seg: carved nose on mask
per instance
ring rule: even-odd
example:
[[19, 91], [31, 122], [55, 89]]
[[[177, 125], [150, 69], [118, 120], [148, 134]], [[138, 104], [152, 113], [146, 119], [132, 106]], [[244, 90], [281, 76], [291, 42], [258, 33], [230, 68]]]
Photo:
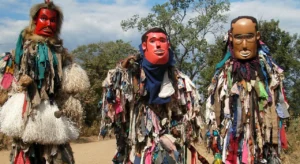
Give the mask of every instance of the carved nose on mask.
[[244, 49], [247, 47], [247, 41], [245, 39], [242, 41], [242, 45]]
[[51, 25], [51, 21], [49, 20], [47, 20], [46, 23], [47, 26], [50, 26]]

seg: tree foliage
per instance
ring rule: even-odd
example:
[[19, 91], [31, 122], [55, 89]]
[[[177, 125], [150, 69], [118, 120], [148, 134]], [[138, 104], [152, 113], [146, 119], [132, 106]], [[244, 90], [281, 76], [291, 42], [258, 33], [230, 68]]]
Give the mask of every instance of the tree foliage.
[[285, 31], [279, 28], [279, 20], [276, 21], [272, 19], [271, 21], [259, 21], [259, 29], [261, 33], [261, 40], [266, 43], [270, 49], [270, 52], [275, 61], [285, 70], [285, 78], [286, 78], [284, 82], [291, 110], [296, 113], [300, 113], [300, 103], [298, 99], [300, 95], [300, 86], [299, 88], [300, 80], [300, 37], [296, 34], [292, 35]]
[[200, 77], [199, 79], [195, 81], [199, 86], [200, 93], [202, 93], [206, 99], [207, 95], [207, 89], [211, 82], [211, 80], [215, 72], [215, 65], [222, 60], [223, 55], [224, 57], [225, 51], [226, 42], [223, 41], [223, 36], [218, 36], [216, 40], [215, 44], [209, 45], [208, 48], [208, 52], [205, 56], [205, 59], [206, 65], [200, 72]]
[[136, 52], [136, 51], [130, 44], [125, 42], [121, 40], [118, 40], [114, 42], [102, 42], [86, 45], [82, 45], [75, 49], [72, 53], [75, 55], [76, 59], [87, 72], [90, 80], [91, 85], [90, 89], [86, 92], [81, 94], [80, 98], [83, 103], [85, 110], [85, 123], [88, 125], [92, 125], [97, 116], [98, 112], [97, 107], [98, 102], [102, 97], [102, 82], [105, 78], [109, 69], [113, 69], [120, 60], [124, 58], [129, 54]]
[[215, 35], [219, 31], [223, 29], [222, 23], [226, 22], [227, 18], [223, 13], [229, 10], [229, 0], [169, 0], [171, 1], [153, 6], [152, 11], [148, 16], [140, 18], [140, 15], [135, 15], [128, 20], [124, 20], [120, 23], [124, 31], [137, 28], [140, 31], [144, 32], [153, 27], [161, 27], [168, 33], [171, 44], [171, 48], [174, 52], [175, 59], [177, 63], [177, 68], [182, 71], [188, 74], [191, 78], [193, 80], [203, 67], [204, 67], [208, 64], [204, 61], [208, 45], [206, 37], [209, 34]]

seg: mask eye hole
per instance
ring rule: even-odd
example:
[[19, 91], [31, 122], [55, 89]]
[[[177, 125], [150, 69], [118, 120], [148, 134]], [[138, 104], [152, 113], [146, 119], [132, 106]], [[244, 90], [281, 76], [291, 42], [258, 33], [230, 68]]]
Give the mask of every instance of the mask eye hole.
[[244, 40], [246, 40], [248, 42], [254, 42], [255, 40], [255, 34], [251, 33], [247, 34], [237, 34], [233, 36], [235, 37], [233, 37], [235, 42], [238, 44], [239, 44]]

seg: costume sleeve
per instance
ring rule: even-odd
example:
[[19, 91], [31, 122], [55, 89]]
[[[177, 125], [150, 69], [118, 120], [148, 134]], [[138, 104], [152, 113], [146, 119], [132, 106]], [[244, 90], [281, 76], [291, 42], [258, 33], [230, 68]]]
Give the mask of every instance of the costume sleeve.
[[15, 66], [16, 66], [14, 62], [14, 50], [10, 51], [12, 52], [8, 52], [0, 54], [0, 106], [2, 106], [11, 95], [15, 92], [17, 92], [18, 88], [17, 84]]

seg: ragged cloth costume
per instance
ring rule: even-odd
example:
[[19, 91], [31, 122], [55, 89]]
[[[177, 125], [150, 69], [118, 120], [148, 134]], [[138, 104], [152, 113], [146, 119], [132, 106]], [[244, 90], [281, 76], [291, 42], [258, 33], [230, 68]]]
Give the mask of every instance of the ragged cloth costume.
[[211, 83], [208, 89], [208, 97], [206, 107], [206, 121], [209, 126], [208, 136], [210, 136], [211, 149], [216, 153], [220, 154], [223, 162], [227, 164], [247, 163], [267, 163], [274, 154], [282, 149], [287, 149], [287, 144], [286, 135], [283, 123], [285, 119], [289, 117], [288, 108], [289, 106], [287, 102], [283, 85], [284, 76], [283, 69], [278, 66], [269, 53], [269, 50], [263, 42], [259, 41], [258, 56], [253, 59], [245, 61], [238, 60], [234, 58], [233, 52], [229, 50], [222, 61], [216, 65], [216, 70]]
[[[108, 117], [112, 120], [117, 144], [117, 152], [113, 159], [113, 163], [117, 164], [125, 162], [137, 164], [154, 164], [177, 163], [179, 164], [187, 162], [187, 151], [191, 150], [194, 155], [198, 152], [191, 144], [199, 139], [201, 129], [204, 123], [199, 115], [200, 108], [199, 101], [199, 95], [195, 86], [188, 76], [175, 69], [173, 55], [169, 49], [169, 59], [165, 65], [153, 65], [144, 57], [143, 50], [140, 50], [140, 60], [130, 60], [130, 68], [124, 69], [120, 64], [114, 69], [109, 71], [107, 77], [103, 82], [104, 91], [103, 92], [103, 105], [102, 116]], [[207, 163], [206, 159], [198, 153], [198, 157], [203, 163]]]
[[[77, 98], [76, 94], [85, 90], [90, 86], [86, 72], [80, 66], [73, 62], [71, 57], [63, 46], [62, 41], [58, 36], [63, 16], [60, 8], [52, 2], [45, 2], [32, 7], [30, 14], [31, 18], [30, 26], [26, 27], [20, 34], [15, 50], [10, 53], [3, 53], [0, 59], [1, 93], [6, 96], [1, 103], [0, 112], [0, 131], [8, 136], [13, 138], [12, 152], [10, 157], [11, 163], [18, 164], [32, 164], [36, 163], [41, 164], [71, 164], [75, 163], [72, 151], [69, 142], [78, 138], [82, 115], [83, 110], [80, 102]], [[59, 29], [55, 35], [50, 37], [41, 36], [34, 33], [34, 18], [37, 12], [42, 9], [50, 9], [59, 12], [58, 25]]]

